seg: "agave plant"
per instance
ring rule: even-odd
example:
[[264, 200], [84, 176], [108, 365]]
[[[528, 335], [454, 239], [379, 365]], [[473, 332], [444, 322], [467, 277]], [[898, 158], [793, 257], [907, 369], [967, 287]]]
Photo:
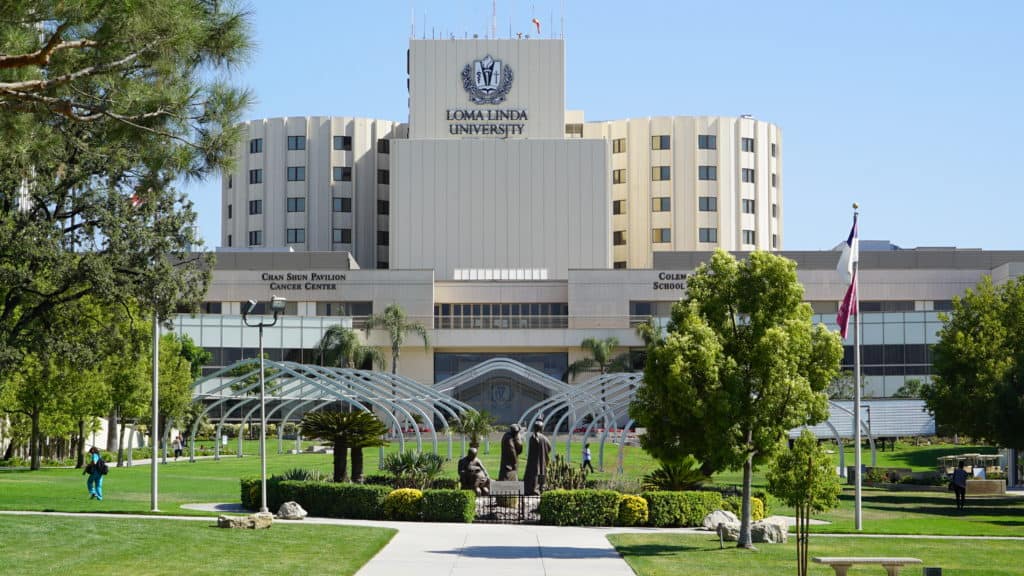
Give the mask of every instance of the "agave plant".
[[700, 465], [693, 456], [688, 455], [678, 462], [663, 462], [661, 467], [650, 474], [643, 476], [642, 485], [644, 490], [678, 491], [695, 489], [701, 486], [708, 478], [701, 472]]
[[383, 462], [383, 468], [394, 476], [396, 488], [410, 488], [425, 489], [428, 484], [443, 471], [445, 460], [442, 456], [436, 454], [411, 451], [387, 454]]
[[556, 454], [547, 469], [544, 488], [546, 490], [561, 489], [567, 490], [582, 489], [586, 487], [586, 474], [581, 468], [571, 465], [563, 459], [561, 455]]

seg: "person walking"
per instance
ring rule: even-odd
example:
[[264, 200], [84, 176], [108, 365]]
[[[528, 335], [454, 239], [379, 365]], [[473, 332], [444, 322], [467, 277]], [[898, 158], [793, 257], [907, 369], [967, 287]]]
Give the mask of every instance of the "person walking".
[[965, 507], [966, 484], [968, 476], [964, 469], [965, 463], [962, 459], [953, 474], [951, 484], [955, 493], [957, 509], [962, 511]]
[[176, 461], [182, 455], [184, 442], [181, 435], [177, 434], [172, 443], [172, 447], [174, 452], [174, 460]]
[[89, 451], [89, 462], [82, 474], [88, 474], [87, 484], [87, 488], [90, 494], [90, 499], [103, 500], [103, 490], [102, 492], [103, 477], [107, 472], [108, 469], [106, 463], [101, 457], [98, 449], [94, 446]]
[[589, 469], [589, 473], [594, 473], [594, 469], [592, 465], [592, 456], [589, 443], [585, 443], [583, 448], [582, 455], [582, 459], [581, 470], [585, 471]]

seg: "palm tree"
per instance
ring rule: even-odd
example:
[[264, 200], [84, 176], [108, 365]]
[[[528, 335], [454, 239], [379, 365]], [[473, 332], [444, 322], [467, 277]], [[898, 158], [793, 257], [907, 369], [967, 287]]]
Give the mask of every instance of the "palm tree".
[[341, 368], [361, 367], [369, 360], [377, 369], [384, 368], [384, 357], [375, 347], [362, 345], [355, 330], [338, 324], [329, 327], [324, 333], [317, 346], [321, 359], [321, 364], [327, 366], [337, 366]]
[[382, 328], [388, 332], [392, 350], [392, 373], [396, 375], [401, 346], [404, 344], [407, 332], [414, 332], [422, 338], [425, 350], [429, 351], [430, 345], [429, 336], [425, 327], [419, 323], [408, 320], [405, 311], [399, 304], [395, 303], [387, 307], [382, 314], [374, 314], [368, 317], [365, 326], [367, 333], [373, 328]]
[[612, 354], [619, 345], [618, 339], [614, 337], [609, 337], [602, 340], [588, 338], [582, 341], [581, 347], [588, 350], [592, 358], [584, 358], [570, 364], [567, 371], [569, 375], [575, 377], [578, 372], [592, 370], [596, 365], [600, 370], [601, 375], [611, 371], [616, 372], [627, 371], [630, 366], [629, 354], [625, 353], [613, 358]]
[[482, 437], [486, 436], [493, 430], [494, 418], [486, 411], [472, 411], [465, 413], [451, 425], [451, 430], [468, 437], [470, 447], [479, 447]]
[[352, 481], [361, 482], [363, 474], [363, 459], [362, 448], [383, 445], [387, 442], [382, 437], [387, 431], [387, 427], [383, 424], [370, 412], [361, 411], [357, 412], [312, 412], [304, 415], [301, 425], [304, 434], [310, 437], [323, 439], [333, 443], [333, 481], [338, 482], [346, 481], [346, 453], [351, 447], [352, 471]]

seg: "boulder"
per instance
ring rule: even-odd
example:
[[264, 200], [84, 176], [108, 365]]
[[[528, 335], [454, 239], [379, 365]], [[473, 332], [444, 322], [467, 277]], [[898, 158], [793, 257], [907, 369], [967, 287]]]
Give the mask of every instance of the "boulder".
[[309, 514], [296, 502], [290, 501], [282, 504], [277, 514], [277, 518], [288, 520], [302, 520]]
[[269, 513], [258, 513], [243, 517], [220, 515], [217, 519], [217, 527], [222, 528], [251, 529], [264, 529], [268, 528], [272, 525], [273, 515]]
[[719, 524], [735, 524], [739, 526], [740, 522], [736, 515], [729, 511], [717, 510], [705, 516], [702, 522], [702, 525], [705, 529], [715, 531]]
[[[753, 543], [785, 543], [788, 538], [788, 525], [785, 519], [780, 517], [771, 517], [764, 520], [751, 523], [751, 539]], [[740, 522], [733, 524], [722, 524], [721, 528], [716, 530], [720, 535], [724, 541], [728, 541], [733, 542], [738, 541], [740, 529]]]

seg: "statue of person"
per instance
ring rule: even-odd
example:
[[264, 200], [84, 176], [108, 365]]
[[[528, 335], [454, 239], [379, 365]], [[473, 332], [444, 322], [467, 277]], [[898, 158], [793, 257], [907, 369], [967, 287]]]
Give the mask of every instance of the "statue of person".
[[543, 490], [546, 476], [546, 472], [551, 446], [550, 442], [546, 436], [542, 434], [543, 421], [539, 420], [534, 422], [529, 440], [529, 448], [524, 478], [524, 495], [538, 495]]
[[478, 457], [478, 450], [475, 446], [468, 449], [467, 455], [458, 461], [458, 471], [461, 489], [472, 490], [478, 495], [489, 495], [489, 489], [490, 479], [485, 467]]
[[501, 457], [498, 481], [514, 481], [518, 480], [517, 474], [518, 466], [518, 458], [523, 449], [523, 443], [520, 434], [520, 426], [514, 423], [510, 426], [508, 431], [503, 436], [501, 442]]

